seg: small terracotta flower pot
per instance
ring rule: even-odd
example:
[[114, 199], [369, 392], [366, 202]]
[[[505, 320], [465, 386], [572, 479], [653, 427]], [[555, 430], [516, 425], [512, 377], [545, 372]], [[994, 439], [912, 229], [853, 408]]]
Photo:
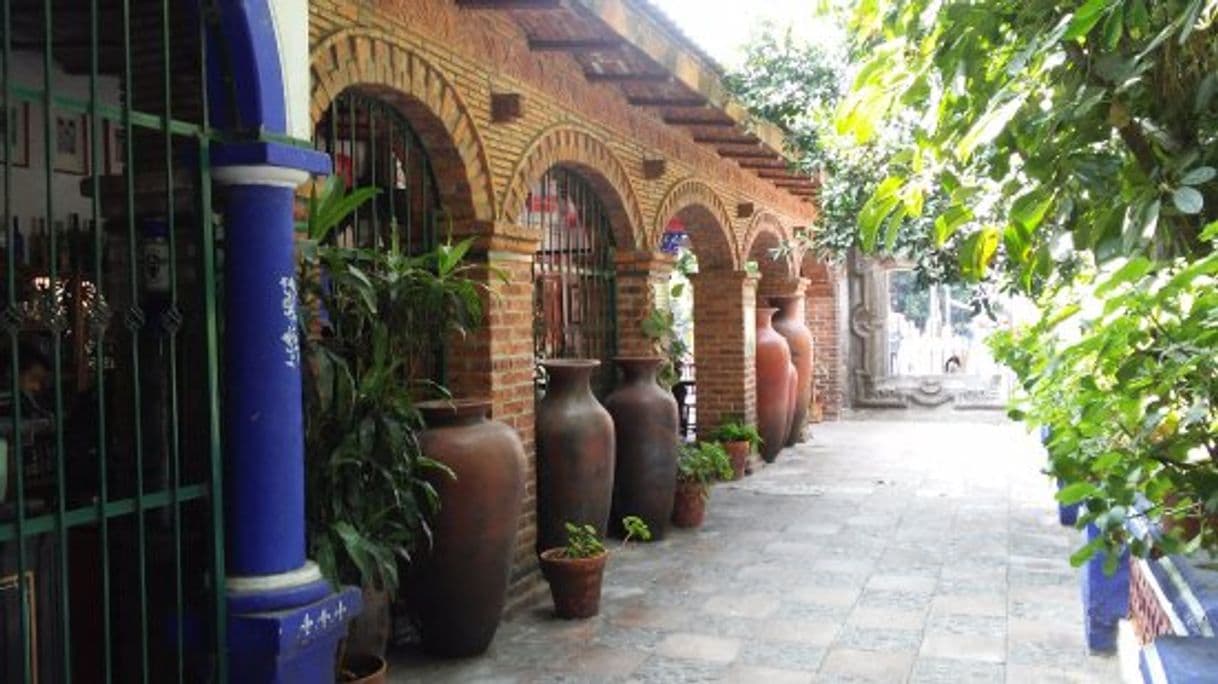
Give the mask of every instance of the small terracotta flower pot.
[[384, 684], [387, 680], [387, 662], [381, 657], [374, 655], [364, 655], [348, 654], [344, 659], [341, 680], [344, 684]]
[[733, 480], [740, 480], [745, 476], [745, 472], [750, 451], [750, 443], [747, 441], [724, 442], [723, 446], [729, 455], [734, 475]]
[[674, 507], [672, 519], [674, 525], [683, 528], [699, 528], [703, 523], [705, 515], [707, 495], [707, 486], [695, 483], [680, 482], [677, 486], [674, 501]]
[[601, 594], [603, 575], [608, 553], [588, 558], [568, 558], [563, 555], [565, 550], [561, 547], [544, 550], [540, 556], [541, 571], [549, 584], [557, 616], [564, 619], [576, 619], [592, 617], [598, 614]]

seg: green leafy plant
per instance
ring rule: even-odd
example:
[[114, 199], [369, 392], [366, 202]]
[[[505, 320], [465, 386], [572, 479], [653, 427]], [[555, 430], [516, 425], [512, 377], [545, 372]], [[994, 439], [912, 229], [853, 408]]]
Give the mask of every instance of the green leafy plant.
[[346, 217], [376, 193], [363, 188], [347, 194], [340, 182], [331, 178], [309, 202], [308, 218], [300, 224], [301, 341], [304, 376], [306, 463], [306, 503], [311, 554], [331, 581], [397, 591], [399, 561], [408, 560], [412, 551], [430, 540], [428, 518], [441, 505], [428, 474], [445, 472], [442, 466], [423, 457], [416, 437], [424, 425], [414, 405], [416, 397], [445, 394], [431, 379], [429, 367], [417, 360], [430, 358], [438, 343], [452, 334], [462, 334], [481, 321], [484, 290], [463, 260], [471, 243], [445, 244], [416, 256], [400, 252], [393, 225], [381, 246], [339, 246], [329, 238], [346, 224]]
[[676, 334], [674, 315], [671, 310], [655, 308], [642, 323], [642, 332], [652, 343], [657, 352], [663, 355], [665, 360], [657, 376], [660, 383], [669, 388], [673, 387], [680, 379], [680, 368], [688, 356], [690, 350], [683, 340]]
[[[1218, 321], [1218, 253], [1203, 258], [1159, 264], [1140, 256], [1098, 275], [1088, 271], [1044, 304], [1047, 313], [1036, 325], [994, 337], [990, 343], [997, 357], [1016, 371], [1024, 391], [1012, 410], [1013, 417], [1048, 427], [1049, 474], [1065, 483], [1057, 497], [1063, 503], [1085, 503], [1086, 512], [1079, 524], [1095, 523], [1102, 535], [1072, 557], [1079, 564], [1103, 549], [1111, 567], [1125, 544], [1138, 556], [1157, 550], [1173, 553], [1218, 549], [1218, 531], [1214, 524], [1218, 508]], [[1127, 523], [1136, 517], [1166, 524], [1160, 537], [1135, 537], [1128, 533]], [[1218, 236], [1218, 223], [1203, 235]]]
[[734, 475], [729, 455], [719, 442], [698, 442], [700, 443], [682, 445], [678, 458], [678, 482], [703, 486], [703, 496], [709, 496], [709, 485], [718, 480], [731, 480]]
[[[595, 527], [587, 524], [579, 525], [568, 522], [565, 525], [568, 537], [568, 542], [563, 551], [562, 558], [577, 559], [596, 557], [606, 553], [606, 548]], [[650, 529], [642, 519], [636, 516], [626, 516], [621, 520], [622, 526], [626, 533], [622, 542], [623, 546], [632, 539], [650, 540], [652, 536]]]
[[756, 427], [745, 423], [741, 417], [732, 416], [724, 419], [711, 435], [711, 439], [719, 443], [738, 442], [748, 442], [751, 449], [757, 449], [762, 445], [763, 441]]

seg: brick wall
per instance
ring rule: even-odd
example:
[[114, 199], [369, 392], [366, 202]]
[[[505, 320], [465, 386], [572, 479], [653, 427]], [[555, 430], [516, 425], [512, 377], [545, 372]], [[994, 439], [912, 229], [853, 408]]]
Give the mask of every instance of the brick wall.
[[842, 322], [839, 318], [839, 298], [842, 294], [843, 281], [839, 269], [817, 261], [809, 255], [804, 258], [803, 275], [808, 281], [805, 311], [807, 323], [813, 335], [816, 363], [814, 371], [814, 403], [819, 403], [825, 420], [840, 420], [845, 400], [843, 376], [844, 353], [841, 336]]
[[[457, 234], [480, 238], [474, 258], [490, 268], [482, 275], [495, 294], [487, 294], [487, 326], [467, 338], [454, 340], [449, 355], [449, 381], [456, 394], [491, 396], [494, 417], [519, 430], [529, 455], [528, 489], [509, 601], [517, 606], [541, 588], [534, 555], [535, 519], [532, 255], [539, 238], [517, 224], [530, 188], [551, 166], [562, 164], [586, 177], [609, 212], [618, 251], [618, 347], [622, 353], [639, 353], [649, 348], [637, 325], [655, 303], [653, 286], [664, 281], [671, 264], [654, 252], [663, 228], [675, 214], [687, 215], [690, 235], [704, 271], [695, 284], [695, 323], [700, 425], [712, 427], [726, 411], [755, 418], [752, 334], [756, 279], [739, 271], [752, 243], [771, 245], [790, 237], [794, 226], [813, 225], [814, 208], [693, 141], [686, 130], [664, 124], [651, 110], [629, 106], [617, 88], [588, 81], [579, 65], [568, 55], [530, 52], [524, 33], [507, 12], [460, 9], [453, 0], [311, 0], [312, 119], [319, 121], [335, 97], [351, 87], [395, 106], [420, 137], [432, 163], [439, 192]], [[504, 124], [491, 122], [492, 94], [517, 93], [523, 101], [522, 116]], [[666, 160], [660, 177], [644, 177], [643, 159]], [[508, 275], [507, 283], [496, 282], [492, 270]]]

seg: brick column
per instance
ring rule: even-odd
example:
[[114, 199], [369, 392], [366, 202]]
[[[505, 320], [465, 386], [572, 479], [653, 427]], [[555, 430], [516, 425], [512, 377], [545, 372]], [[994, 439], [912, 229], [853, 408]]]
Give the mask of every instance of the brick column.
[[513, 610], [530, 600], [543, 587], [534, 549], [536, 538], [536, 486], [534, 344], [533, 339], [534, 291], [532, 266], [539, 239], [537, 233], [509, 223], [474, 223], [469, 229], [479, 237], [468, 258], [476, 267], [475, 276], [490, 287], [484, 298], [484, 325], [469, 335], [451, 340], [447, 357], [448, 384], [454, 395], [489, 397], [492, 403], [491, 416], [516, 430], [524, 445], [526, 456], [525, 492], [508, 595], [508, 611]]
[[724, 416], [732, 414], [742, 415], [747, 423], [756, 424], [756, 400], [755, 367], [756, 337], [755, 321], [757, 276], [741, 271], [709, 271], [691, 276], [694, 299], [694, 322], [698, 434], [702, 439], [715, 429]]
[[617, 347], [620, 356], [656, 354], [655, 344], [643, 334], [642, 324], [655, 308], [666, 306], [669, 281], [675, 261], [673, 257], [662, 252], [632, 251], [619, 250], [615, 255], [615, 262]]
[[845, 341], [840, 335], [841, 323], [839, 316], [838, 287], [840, 282], [839, 271], [826, 265], [818, 276], [810, 279], [807, 287], [805, 312], [808, 327], [812, 331], [816, 353], [816, 366], [814, 372], [813, 402], [821, 405], [824, 420], [839, 420], [844, 402], [842, 368], [845, 350], [841, 348]]

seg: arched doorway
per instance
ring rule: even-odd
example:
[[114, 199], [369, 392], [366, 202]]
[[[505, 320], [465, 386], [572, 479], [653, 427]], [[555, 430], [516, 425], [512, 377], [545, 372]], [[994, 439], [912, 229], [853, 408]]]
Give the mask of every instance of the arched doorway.
[[[410, 121], [392, 104], [356, 86], [345, 90], [332, 101], [314, 128], [314, 146], [332, 156], [335, 180], [348, 188], [373, 188], [377, 190], [375, 198], [356, 210], [345, 224], [339, 227], [333, 238], [339, 244], [417, 256], [434, 250], [438, 244], [452, 238], [453, 218], [441, 195], [431, 157]], [[446, 341], [437, 339], [429, 359], [412, 359], [412, 375], [446, 385]]]
[[355, 87], [347, 89], [332, 101], [314, 130], [314, 145], [320, 150], [330, 154], [334, 164], [334, 175], [348, 187], [371, 187], [379, 190], [376, 198], [355, 212], [350, 223], [340, 232], [339, 239], [353, 245], [388, 249], [396, 247], [409, 254], [418, 254], [434, 248], [443, 235], [451, 231], [451, 215], [444, 207], [430, 156], [410, 122], [390, 103]]
[[714, 429], [722, 419], [730, 415], [746, 416], [747, 408], [740, 385], [745, 373], [737, 358], [748, 341], [742, 336], [745, 304], [740, 297], [741, 275], [735, 269], [726, 211], [714, 211], [714, 195], [710, 195], [711, 202], [687, 202], [666, 219], [660, 238], [660, 249], [678, 258], [670, 282], [668, 307], [673, 317], [675, 332], [690, 347], [677, 389], [684, 437], [690, 439]]
[[537, 359], [560, 358], [593, 358], [603, 362], [594, 377], [594, 388], [601, 394], [611, 388], [614, 376], [612, 361], [617, 345], [614, 256], [615, 242], [609, 214], [592, 184], [577, 170], [560, 164], [546, 172], [530, 191], [520, 224], [539, 232], [541, 241], [533, 263], [534, 289], [534, 350]]

